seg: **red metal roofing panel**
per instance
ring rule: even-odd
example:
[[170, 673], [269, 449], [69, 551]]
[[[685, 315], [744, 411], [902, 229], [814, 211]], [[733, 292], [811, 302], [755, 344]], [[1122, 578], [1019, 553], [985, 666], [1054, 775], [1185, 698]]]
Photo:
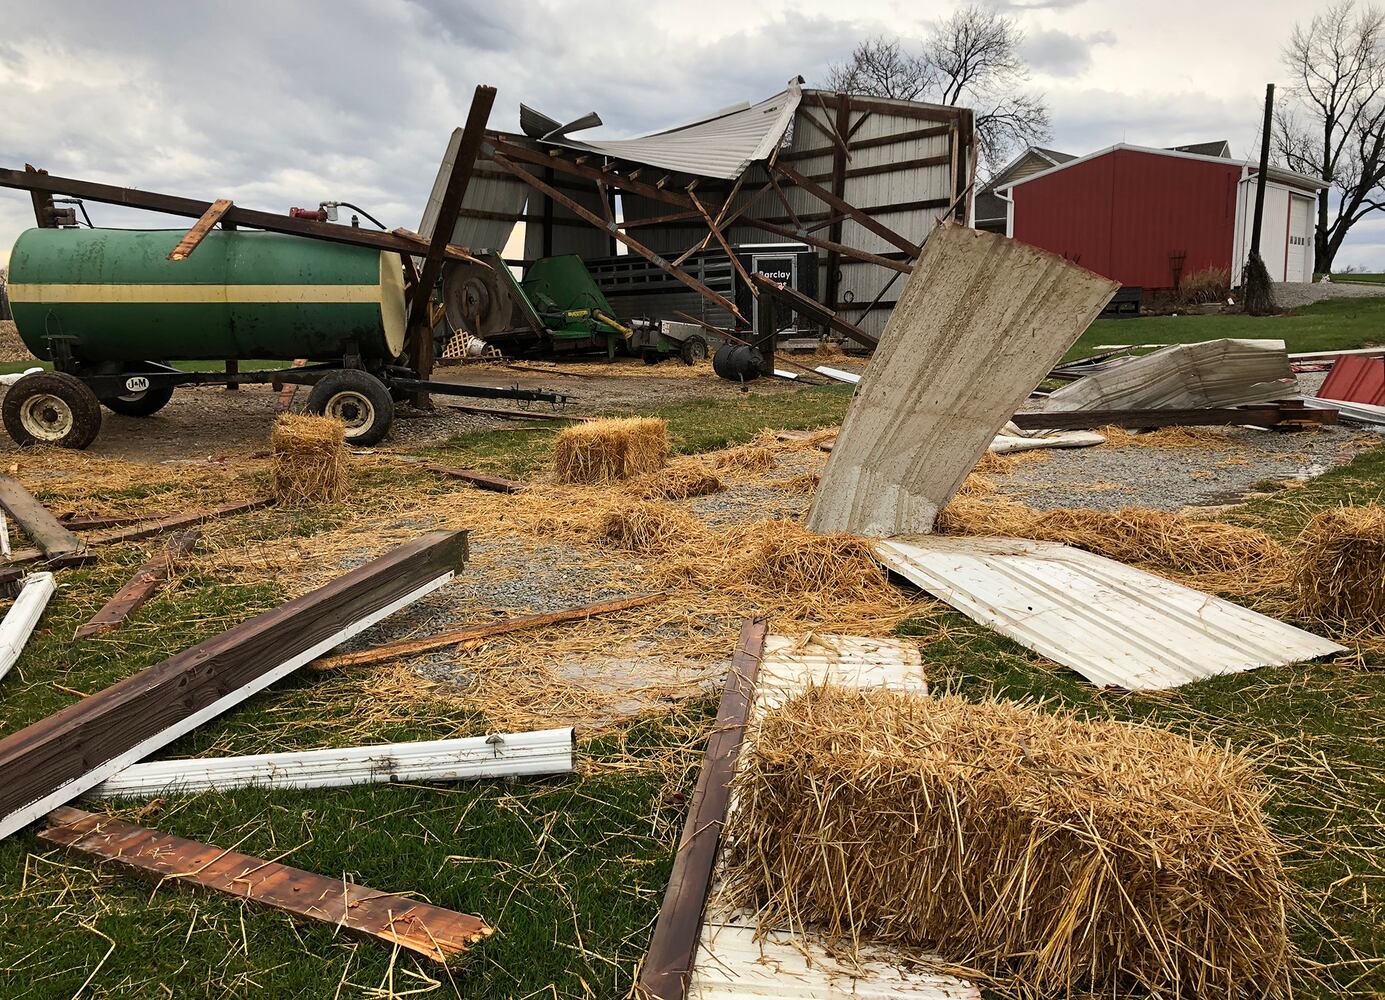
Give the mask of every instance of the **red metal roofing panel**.
[[1317, 394], [1319, 398], [1377, 405], [1385, 405], [1385, 357], [1339, 356]]
[[1166, 289], [1174, 286], [1174, 257], [1181, 255], [1183, 277], [1210, 267], [1231, 268], [1240, 165], [1149, 153], [1128, 149], [1117, 149], [1013, 188], [1015, 238], [1058, 254], [1127, 285]]

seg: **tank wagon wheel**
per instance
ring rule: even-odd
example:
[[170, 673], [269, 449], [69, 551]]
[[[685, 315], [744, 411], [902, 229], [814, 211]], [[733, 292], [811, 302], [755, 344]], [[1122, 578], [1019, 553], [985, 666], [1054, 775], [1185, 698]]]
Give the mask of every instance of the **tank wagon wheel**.
[[680, 348], [680, 356], [685, 364], [691, 366], [706, 360], [708, 356], [708, 344], [702, 337], [694, 335], [684, 340]]
[[44, 444], [83, 450], [92, 443], [99, 432], [102, 418], [99, 401], [91, 389], [75, 376], [60, 372], [38, 372], [23, 377], [10, 387], [0, 408], [0, 419], [11, 438], [22, 446]]
[[113, 412], [124, 416], [139, 417], [149, 416], [161, 410], [171, 399], [174, 393], [174, 387], [170, 386], [148, 388], [102, 399], [101, 403]]
[[348, 369], [330, 373], [318, 381], [313, 387], [307, 401], [306, 411], [338, 420], [344, 424], [346, 443], [355, 446], [375, 445], [387, 435], [394, 416], [394, 402], [388, 389], [378, 378], [364, 371]]
[[656, 350], [645, 350], [642, 355], [642, 360], [645, 365], [655, 365], [660, 363], [664, 359]]

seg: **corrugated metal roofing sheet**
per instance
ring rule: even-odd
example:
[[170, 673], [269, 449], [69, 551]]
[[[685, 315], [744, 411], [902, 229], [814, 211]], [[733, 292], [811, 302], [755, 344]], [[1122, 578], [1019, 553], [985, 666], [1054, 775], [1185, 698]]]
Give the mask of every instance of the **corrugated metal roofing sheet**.
[[[476, 250], [503, 250], [524, 207], [528, 194], [528, 185], [516, 179], [472, 175], [462, 202], [462, 209], [504, 216], [508, 218], [477, 218], [459, 215], [454, 224], [450, 242]], [[463, 130], [457, 127], [453, 132], [425, 207], [418, 231], [423, 237], [431, 237], [438, 218], [445, 189], [459, 150]]]
[[798, 107], [801, 96], [801, 85], [793, 80], [784, 91], [760, 103], [661, 132], [633, 139], [579, 140], [566, 137], [549, 144], [601, 154], [691, 175], [725, 179], [736, 179], [753, 163], [768, 158], [781, 141]]
[[1197, 343], [1173, 345], [1087, 376], [1051, 393], [1044, 402], [1042, 410], [1132, 409], [1227, 407], [1290, 398], [1297, 394], [1296, 383], [1282, 340], [1224, 339]]
[[1385, 405], [1385, 358], [1352, 355], [1338, 357], [1316, 396], [1323, 399], [1346, 401], [1377, 406]]
[[[769, 929], [757, 942], [755, 918], [743, 912], [730, 912], [718, 907], [714, 888], [702, 930], [687, 993], [689, 1000], [764, 1000], [768, 998], [828, 1000], [981, 1000], [976, 986], [945, 973], [900, 967], [888, 952], [864, 950], [860, 964], [835, 958], [833, 949], [809, 935]], [[751, 713], [752, 723], [770, 709], [812, 685], [830, 684], [864, 688], [880, 687], [928, 693], [920, 652], [914, 644], [897, 640], [822, 634], [793, 636], [767, 635]], [[754, 738], [753, 724], [746, 736], [747, 746]]]
[[1227, 673], [1304, 661], [1345, 650], [1341, 645], [1231, 603], [1097, 555], [1057, 543], [1007, 538], [950, 538], [933, 536], [905, 541], [896, 539], [876, 543], [875, 554], [886, 566], [981, 623], [1098, 684], [1134, 690], [1165, 689]]

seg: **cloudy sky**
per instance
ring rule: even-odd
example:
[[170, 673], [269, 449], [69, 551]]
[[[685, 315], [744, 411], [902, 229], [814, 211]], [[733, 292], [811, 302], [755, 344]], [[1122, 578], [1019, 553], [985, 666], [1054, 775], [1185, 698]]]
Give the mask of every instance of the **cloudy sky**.
[[[484, 81], [500, 88], [492, 125], [514, 129], [521, 99], [563, 121], [595, 108], [613, 135], [643, 132], [745, 99], [767, 97], [797, 73], [814, 83], [861, 38], [886, 33], [916, 39], [956, 5], [913, 0], [800, 0], [793, 4], [755, 5], [740, 0], [481, 3], [474, 0], [242, 0], [219, 3], [0, 0], [0, 166], [32, 162], [55, 173], [203, 198], [230, 197], [243, 206], [277, 211], [330, 199], [356, 202], [392, 226], [416, 227], [449, 131], [463, 120], [473, 86]], [[1285, 80], [1279, 50], [1293, 24], [1324, 5], [1322, 0], [1160, 0], [989, 0], [1017, 18], [1024, 31], [1034, 88], [1048, 95], [1055, 148], [1082, 154], [1120, 141], [1159, 146], [1226, 138], [1237, 156], [1247, 155], [1256, 139], [1264, 83]], [[1357, 227], [1337, 262], [1385, 271], [1385, 212]], [[27, 195], [0, 189], [0, 263], [32, 217]], [[147, 218], [93, 204], [96, 225], [168, 225], [167, 217]]]

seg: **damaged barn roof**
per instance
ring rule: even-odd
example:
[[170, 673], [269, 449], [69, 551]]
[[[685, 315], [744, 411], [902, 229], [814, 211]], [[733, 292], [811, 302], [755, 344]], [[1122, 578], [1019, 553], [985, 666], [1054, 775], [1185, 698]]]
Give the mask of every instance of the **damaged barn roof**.
[[527, 135], [546, 144], [595, 153], [691, 175], [723, 179], [736, 179], [753, 163], [768, 158], [783, 139], [801, 100], [802, 78], [794, 78], [784, 91], [754, 105], [742, 104], [674, 128], [637, 138], [581, 140], [570, 138], [570, 134], [603, 124], [599, 116], [592, 112], [566, 125], [521, 104], [521, 126]]

